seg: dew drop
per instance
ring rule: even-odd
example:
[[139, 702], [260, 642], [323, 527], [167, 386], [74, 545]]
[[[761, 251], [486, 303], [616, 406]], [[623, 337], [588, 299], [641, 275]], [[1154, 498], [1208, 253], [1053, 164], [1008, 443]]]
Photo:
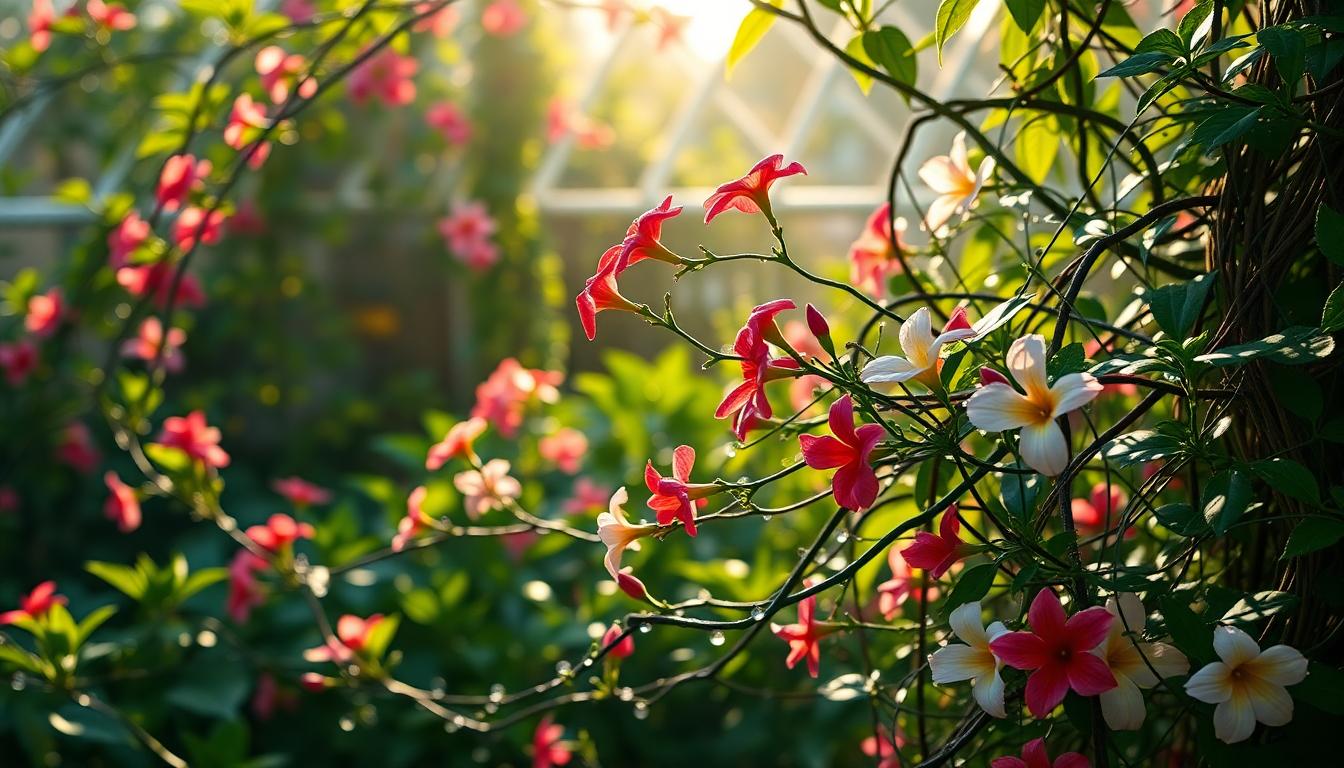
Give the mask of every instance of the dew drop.
[[767, 515], [761, 515], [761, 518], [763, 522], [768, 522], [772, 519], [772, 515], [771, 515], [765, 514]]
[[722, 646], [726, 642], [726, 638], [723, 632], [716, 630], [710, 636], [710, 644], [714, 646]]
[[645, 623], [639, 625], [639, 632], [646, 634], [652, 631], [652, 625]]
[[636, 719], [643, 720], [647, 719], [649, 712], [648, 704], [644, 701], [637, 701], [634, 705], [634, 715]]
[[501, 702], [504, 698], [506, 689], [502, 684], [498, 683], [491, 686], [489, 696], [489, 701], [497, 703]]
[[735, 457], [737, 454], [737, 449], [732, 445], [728, 445], [724, 447], [724, 453], [726, 457], [731, 458]]
[[848, 532], [842, 531], [836, 535], [836, 539], [837, 543], [842, 544], [846, 543], [850, 539]]
[[566, 660], [562, 660], [556, 663], [555, 668], [558, 675], [563, 676], [570, 674], [572, 671], [572, 665]]
[[751, 611], [751, 618], [755, 621], [760, 621], [764, 619], [765, 615], [765, 611], [763, 607], [757, 604]]
[[347, 732], [353, 731], [355, 727], [355, 722], [350, 716], [344, 716], [338, 721], [338, 725], [341, 730]]

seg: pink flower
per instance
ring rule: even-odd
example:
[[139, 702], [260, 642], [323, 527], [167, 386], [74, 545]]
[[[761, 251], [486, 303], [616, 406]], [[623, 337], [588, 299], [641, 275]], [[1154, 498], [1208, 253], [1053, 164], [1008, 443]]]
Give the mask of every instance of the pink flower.
[[29, 298], [27, 306], [27, 313], [25, 317], [25, 329], [41, 339], [51, 336], [60, 325], [64, 315], [63, 296], [60, 287], [53, 287], [47, 293], [35, 295]]
[[576, 305], [585, 334], [589, 341], [594, 340], [596, 335], [596, 315], [602, 311], [613, 310], [640, 313], [640, 306], [621, 295], [616, 280], [623, 244], [617, 244], [606, 250], [599, 260], [596, 273], [586, 280], [584, 289], [576, 296]]
[[[1108, 530], [1113, 523], [1118, 523], [1120, 514], [1128, 502], [1127, 494], [1117, 485], [1102, 482], [1093, 486], [1089, 499], [1077, 498], [1071, 500], [1071, 511], [1076, 527], [1088, 533], [1098, 533]], [[1129, 525], [1125, 531], [1124, 538], [1131, 538], [1137, 534], [1137, 529]]]
[[1010, 666], [1032, 672], [1028, 679], [1025, 696], [1029, 711], [1038, 719], [1043, 719], [1060, 704], [1070, 689], [1083, 696], [1095, 696], [1116, 687], [1116, 680], [1104, 661], [1092, 653], [1106, 638], [1114, 618], [1104, 607], [1094, 606], [1067, 617], [1058, 596], [1048, 588], [1038, 592], [1030, 607], [1027, 620], [1032, 631], [1009, 632], [993, 640], [990, 645], [992, 652]]
[[741, 359], [743, 382], [727, 394], [716, 409], [715, 419], [734, 417], [733, 432], [740, 440], [744, 440], [749, 429], [756, 420], [772, 418], [773, 412], [765, 392], [766, 382], [796, 375], [797, 363], [788, 357], [771, 359], [768, 340], [782, 345], [783, 338], [774, 320], [775, 315], [784, 310], [797, 308], [793, 301], [782, 299], [757, 306], [749, 316], [746, 325], [739, 331], [734, 344], [734, 351]]
[[26, 339], [11, 343], [0, 343], [0, 366], [4, 371], [6, 381], [13, 387], [20, 386], [37, 366], [38, 356], [36, 346]]
[[149, 316], [141, 324], [136, 338], [127, 340], [122, 344], [121, 353], [124, 357], [143, 360], [148, 363], [158, 360], [168, 373], [178, 373], [185, 363], [179, 347], [187, 340], [185, 330], [178, 328], [171, 328], [166, 335], [166, 342], [161, 322], [157, 316]]
[[564, 512], [569, 515], [583, 514], [595, 509], [601, 509], [606, 503], [612, 491], [608, 488], [600, 485], [585, 477], [581, 477], [574, 484], [572, 497], [565, 502]]
[[183, 417], [170, 417], [165, 420], [159, 442], [166, 446], [180, 449], [194, 460], [200, 461], [208, 467], [223, 468], [230, 464], [230, 456], [218, 445], [221, 436], [219, 428], [207, 426], [204, 411], [196, 410]]
[[820, 653], [819, 640], [829, 632], [817, 626], [814, 619], [815, 607], [815, 596], [808, 596], [797, 605], [798, 621], [793, 624], [781, 626], [772, 623], [771, 629], [774, 634], [788, 643], [790, 651], [786, 659], [786, 665], [790, 670], [801, 660], [806, 658], [810, 677], [817, 678], [819, 674]]
[[100, 454], [93, 442], [91, 434], [87, 426], [80, 422], [71, 422], [64, 428], [61, 439], [56, 448], [56, 459], [71, 467], [81, 474], [89, 474], [96, 469], [100, 461]]
[[478, 273], [488, 269], [498, 262], [500, 258], [500, 249], [495, 243], [488, 241], [479, 241], [471, 244], [469, 248], [464, 251], [459, 251], [455, 255], [463, 264], [473, 271]]
[[[258, 51], [254, 64], [263, 88], [271, 102], [278, 105], [283, 103], [289, 98], [290, 92], [303, 76], [306, 66], [306, 58], [299, 54], [287, 54], [281, 47], [272, 45], [264, 47]], [[306, 100], [315, 94], [318, 84], [315, 79], [309, 77], [303, 79], [298, 88], [298, 95]]]
[[440, 469], [446, 462], [454, 458], [463, 458], [473, 463], [479, 462], [472, 446], [474, 442], [489, 426], [483, 418], [473, 417], [456, 424], [448, 431], [444, 438], [429, 449], [426, 460], [426, 469], [433, 471]]
[[601, 642], [601, 647], [606, 649], [609, 645], [608, 658], [623, 659], [633, 654], [635, 647], [633, 635], [627, 635], [617, 643], [617, 639], [623, 631], [619, 625], [613, 624], [605, 633]]
[[501, 542], [511, 560], [515, 563], [521, 562], [527, 553], [540, 537], [536, 530], [527, 530], [516, 533], [508, 534], [501, 537]]
[[455, 105], [449, 102], [439, 102], [429, 107], [426, 113], [426, 121], [429, 126], [439, 132], [446, 143], [455, 146], [462, 146], [469, 142], [473, 133], [472, 126], [466, 115]]
[[312, 20], [316, 13], [315, 3], [311, 0], [283, 0], [280, 5], [280, 13], [289, 18], [292, 22], [302, 24]]
[[51, 0], [34, 0], [28, 18], [30, 34], [30, 43], [35, 52], [41, 53], [50, 46], [52, 25], [55, 21], [55, 14]]
[[280, 708], [293, 712], [296, 708], [295, 693], [291, 690], [281, 689], [271, 674], [264, 672], [258, 675], [250, 706], [252, 711], [260, 720], [269, 720]]
[[165, 161], [156, 191], [156, 199], [162, 208], [170, 211], [175, 210], [187, 201], [192, 191], [201, 189], [204, 185], [203, 179], [211, 173], [212, 165], [208, 159], [197, 162], [193, 154], [173, 155]]
[[276, 479], [272, 484], [273, 489], [297, 508], [302, 509], [310, 506], [327, 504], [331, 500], [332, 496], [329, 490], [308, 482], [296, 476]]
[[117, 524], [118, 529], [125, 534], [135, 530], [141, 525], [142, 516], [139, 500], [134, 489], [122, 482], [114, 471], [107, 471], [104, 476], [104, 481], [110, 493], [104, 507], [106, 517]]
[[659, 205], [636, 218], [628, 229], [622, 247], [618, 272], [642, 260], [651, 258], [677, 265], [682, 263], [681, 258], [664, 246], [660, 241], [663, 223], [681, 213], [682, 207], [671, 208], [672, 195], [668, 195]]
[[109, 253], [109, 264], [114, 270], [128, 264], [129, 256], [149, 238], [151, 231], [149, 224], [141, 218], [136, 210], [130, 210], [117, 226], [110, 231], [107, 237], [107, 242]]
[[542, 438], [539, 442], [538, 449], [542, 458], [553, 464], [563, 472], [570, 475], [578, 473], [583, 457], [587, 454], [589, 446], [588, 440], [582, 432], [569, 428], [562, 428], [553, 434]]
[[629, 0], [601, 0], [600, 8], [606, 16], [606, 25], [609, 32], [615, 31], [627, 14], [633, 14], [633, 8], [630, 7]]
[[681, 41], [685, 29], [692, 17], [686, 15], [674, 14], [662, 6], [652, 6], [648, 12], [650, 21], [658, 32], [656, 50], [661, 51], [672, 43]]
[[[411, 29], [415, 32], [428, 32], [437, 38], [444, 38], [451, 34], [458, 21], [458, 12], [456, 6], [448, 5], [426, 16], [415, 23]], [[423, 2], [415, 4], [413, 11], [416, 15], [428, 13], [435, 3]]]
[[311, 524], [298, 522], [286, 514], [278, 513], [270, 516], [264, 525], [254, 525], [247, 528], [244, 533], [260, 547], [274, 553], [287, 552], [298, 539], [312, 539], [316, 532]]
[[639, 600], [648, 600], [649, 596], [646, 587], [641, 580], [631, 574], [632, 568], [628, 567], [619, 571], [616, 576], [617, 585], [620, 590], [632, 598]]
[[[848, 256], [851, 263], [851, 283], [874, 297], [880, 297], [886, 294], [888, 278], [903, 269], [893, 242], [889, 203], [884, 203], [870, 215], [860, 236], [850, 246]], [[907, 247], [901, 238], [907, 226], [904, 218], [897, 218], [894, 240], [903, 252]]]
[[465, 496], [464, 508], [470, 518], [476, 518], [489, 511], [502, 508], [521, 493], [521, 485], [517, 480], [509, 475], [510, 463], [502, 459], [493, 459], [482, 466], [480, 470], [471, 470], [460, 473], [454, 477], [454, 486]]
[[903, 734], [898, 731], [894, 738], [888, 729], [882, 725], [878, 725], [874, 734], [865, 738], [860, 745], [861, 750], [866, 756], [879, 758], [876, 768], [900, 768], [901, 764], [897, 750], [905, 746], [906, 740]]
[[263, 106], [253, 100], [249, 94], [243, 93], [236, 98], [231, 110], [228, 124], [224, 130], [223, 135], [226, 145], [239, 151], [248, 153], [247, 165], [254, 170], [261, 167], [269, 155], [271, 147], [270, 142], [263, 142], [251, 149], [261, 134], [270, 124]]
[[401, 551], [419, 534], [432, 527], [432, 521], [423, 511], [423, 505], [428, 489], [424, 486], [418, 486], [407, 497], [407, 514], [399, 521], [397, 533], [393, 538], [391, 544], [392, 551]]
[[384, 48], [367, 59], [353, 70], [348, 77], [348, 88], [351, 99], [356, 105], [362, 105], [370, 99], [376, 97], [389, 107], [403, 106], [415, 100], [416, 87], [412, 79], [418, 69], [418, 61], [412, 56], [404, 56], [389, 48]]
[[482, 28], [487, 34], [497, 37], [509, 37], [520, 31], [527, 24], [528, 18], [524, 11], [515, 0], [495, 0], [482, 10], [480, 21]]
[[229, 232], [242, 235], [257, 236], [267, 233], [267, 222], [255, 203], [251, 200], [243, 200], [238, 205], [232, 216], [227, 219], [227, 227]]
[[558, 386], [563, 380], [563, 372], [524, 368], [515, 358], [505, 358], [476, 390], [476, 402], [470, 414], [471, 418], [481, 418], [493, 426], [504, 438], [513, 438], [522, 424], [526, 405], [535, 399], [547, 403], [555, 402], [559, 398]]
[[308, 672], [301, 675], [299, 681], [301, 686], [306, 690], [312, 693], [320, 693], [335, 682], [334, 680], [315, 672]]
[[[151, 265], [125, 266], [117, 270], [117, 281], [131, 295], [139, 297], [149, 294], [153, 295], [156, 305], [160, 308], [165, 308], [168, 303], [168, 295], [174, 283], [176, 271], [175, 266], [166, 262], [160, 262]], [[176, 297], [173, 302], [175, 306], [198, 308], [204, 305], [205, 296], [197, 280], [191, 274], [183, 274], [177, 285]]]
[[929, 207], [924, 221], [929, 230], [938, 232], [954, 214], [963, 213], [971, 208], [985, 184], [993, 174], [996, 163], [993, 157], [985, 157], [974, 172], [969, 165], [965, 132], [960, 132], [954, 139], [949, 155], [931, 158], [918, 170], [918, 174], [928, 187], [939, 195]]
[[829, 423], [833, 436], [800, 435], [800, 443], [805, 462], [814, 469], [826, 469], [839, 468], [832, 480], [833, 496], [839, 506], [856, 511], [868, 508], [876, 499], [879, 488], [876, 474], [869, 462], [869, 456], [883, 436], [884, 429], [878, 424], [865, 424], [855, 429], [853, 422], [853, 403], [847, 393], [832, 405], [829, 412]]
[[806, 175], [806, 169], [796, 161], [784, 167], [782, 154], [775, 154], [761, 160], [742, 178], [720, 185], [704, 204], [706, 210], [705, 223], [709, 223], [714, 218], [727, 210], [734, 209], [748, 214], [764, 212], [768, 218], [773, 218], [769, 196], [769, 189], [776, 180], [801, 173]]
[[[533, 736], [533, 768], [551, 768], [568, 764], [572, 757], [572, 752], [563, 741], [564, 730], [562, 726], [553, 723], [552, 717], [548, 714], [541, 719]], [[505, 1], [512, 5], [512, 0], [500, 0], [493, 5], [499, 5]]]
[[547, 114], [547, 140], [551, 143], [556, 143], [572, 135], [580, 147], [586, 149], [600, 149], [611, 145], [615, 139], [615, 132], [608, 124], [594, 119], [580, 112], [574, 105], [563, 99], [557, 98], [549, 102]]
[[967, 546], [959, 539], [960, 523], [958, 510], [956, 504], [951, 504], [942, 516], [938, 535], [925, 531], [918, 532], [913, 543], [900, 553], [910, 566], [927, 570], [933, 579], [940, 578], [954, 564], [968, 554]]
[[453, 251], [467, 251], [475, 244], [487, 240], [496, 232], [497, 224], [489, 214], [484, 204], [476, 201], [458, 204], [448, 215], [439, 221], [438, 230]]
[[18, 493], [12, 486], [6, 485], [0, 485], [0, 515], [8, 515], [18, 511], [21, 505], [21, 499]]
[[99, 27], [109, 31], [122, 31], [136, 27], [137, 21], [135, 15], [118, 3], [107, 3], [102, 0], [87, 0], [86, 9], [90, 17]]
[[681, 520], [688, 535], [693, 537], [697, 535], [694, 509], [691, 501], [696, 501], [698, 506], [703, 506], [708, 496], [721, 492], [722, 488], [716, 484], [696, 484], [689, 482], [696, 455], [695, 451], [690, 445], [681, 445], [674, 450], [673, 477], [663, 477], [654, 467], [651, 459], [647, 462], [645, 472], [646, 485], [652, 494], [646, 505], [654, 511], [659, 525], [670, 525], [673, 520]]
[[8, 625], [22, 619], [37, 620], [46, 614], [53, 606], [66, 604], [67, 600], [64, 596], [56, 594], [56, 582], [48, 580], [41, 583], [34, 587], [30, 593], [20, 597], [20, 608], [0, 613], [0, 625]]
[[1047, 752], [1043, 737], [1031, 741], [1024, 745], [1021, 752], [1021, 757], [1009, 756], [995, 758], [991, 762], [991, 768], [1090, 768], [1090, 763], [1086, 757], [1077, 752], [1069, 752], [1061, 755], [1052, 762]]
[[226, 215], [221, 209], [208, 212], [202, 208], [193, 206], [183, 209], [174, 223], [173, 235], [176, 246], [184, 252], [192, 251], [198, 241], [204, 245], [211, 245], [218, 242]]
[[252, 609], [263, 604], [267, 594], [265, 587], [256, 577], [256, 573], [267, 570], [269, 566], [268, 561], [243, 548], [236, 553], [229, 567], [229, 587], [226, 602], [226, 611], [235, 622], [241, 624], [247, 621]]
[[351, 660], [365, 648], [371, 633], [385, 618], [380, 614], [374, 614], [366, 619], [350, 614], [340, 616], [335, 629], [336, 637], [328, 639], [323, 645], [304, 651], [304, 660], [314, 663], [329, 661], [337, 663], [344, 663]]
[[890, 621], [900, 612], [901, 608], [908, 599], [913, 599], [917, 603], [938, 598], [939, 590], [935, 587], [931, 587], [926, 590], [919, 585], [919, 580], [898, 549], [894, 547], [888, 549], [888, 564], [892, 575], [890, 579], [878, 585], [876, 589], [878, 597], [877, 606], [879, 611], [886, 620]]

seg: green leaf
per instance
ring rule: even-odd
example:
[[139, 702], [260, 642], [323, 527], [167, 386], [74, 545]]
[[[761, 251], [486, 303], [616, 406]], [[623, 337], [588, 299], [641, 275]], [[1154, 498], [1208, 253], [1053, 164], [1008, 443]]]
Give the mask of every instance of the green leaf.
[[74, 645], [76, 649], [84, 644], [94, 631], [115, 614], [118, 609], [113, 605], [106, 605], [94, 610], [78, 623]]
[[1344, 265], [1344, 215], [1323, 204], [1318, 209], [1316, 217], [1315, 230], [1317, 244], [1320, 249], [1329, 259], [1337, 264]]
[[89, 182], [82, 178], [72, 178], [60, 182], [53, 191], [52, 196], [60, 202], [79, 205], [87, 205], [93, 200], [93, 191]]
[[1045, 0], [1006, 0], [1006, 4], [1013, 20], [1020, 30], [1025, 33], [1029, 33], [1034, 29], [1042, 14], [1045, 7]]
[[1223, 145], [1241, 139], [1257, 125], [1264, 107], [1229, 106], [1220, 110], [1205, 120], [1190, 133], [1189, 145], [1203, 147], [1206, 155], [1212, 155], [1213, 150]]
[[214, 584], [224, 580], [229, 576], [226, 568], [208, 568], [193, 572], [185, 579], [175, 593], [175, 597], [178, 602], [185, 601], [202, 590]]
[[870, 58], [900, 82], [913, 86], [917, 79], [917, 62], [912, 44], [908, 38], [901, 30], [891, 26], [884, 26], [877, 30], [866, 32], [863, 36], [863, 47]]
[[1073, 373], [1078, 373], [1087, 369], [1084, 345], [1078, 341], [1062, 347], [1047, 363], [1047, 374], [1051, 380], [1056, 380], [1062, 376]]
[[1242, 365], [1253, 360], [1264, 359], [1288, 365], [1308, 364], [1327, 357], [1334, 351], [1334, 341], [1330, 336], [1321, 334], [1319, 329], [1295, 326], [1257, 341], [1222, 348], [1213, 352], [1197, 356], [1196, 361], [1219, 367]]
[[1250, 509], [1253, 496], [1250, 480], [1242, 473], [1236, 470], [1226, 470], [1215, 475], [1206, 486], [1203, 496], [1203, 515], [1205, 520], [1220, 537]]
[[1180, 21], [1177, 32], [1188, 50], [1208, 30], [1201, 30], [1205, 22], [1210, 17], [1213, 5], [1212, 0], [1204, 0], [1189, 11]]
[[1060, 133], [1057, 122], [1052, 116], [1040, 116], [1025, 121], [1016, 137], [1014, 151], [1018, 164], [1031, 180], [1039, 184], [1044, 182], [1051, 171], [1055, 166], [1060, 144]]
[[[748, 12], [739, 26], [726, 57], [725, 64], [725, 77], [730, 76], [737, 63], [756, 47], [774, 23], [776, 17], [773, 13], [758, 8], [754, 8]], [[778, 6], [778, 1], [770, 4]]]
[[149, 459], [167, 473], [172, 474], [185, 472], [191, 468], [192, 462], [191, 457], [181, 449], [156, 443], [147, 443], [144, 447], [145, 454]]
[[1152, 52], [1159, 52], [1167, 54], [1172, 58], [1184, 56], [1189, 52], [1180, 37], [1169, 29], [1161, 28], [1145, 36], [1134, 48], [1135, 54], [1142, 54]]
[[1159, 523], [1173, 532], [1185, 537], [1200, 535], [1208, 532], [1208, 525], [1202, 516], [1196, 513], [1190, 504], [1182, 502], [1164, 504], [1154, 510], [1154, 514]]
[[1281, 559], [1288, 559], [1319, 550], [1333, 545], [1344, 537], [1344, 519], [1333, 517], [1311, 517], [1305, 519], [1295, 527], [1290, 534]]
[[1109, 443], [1102, 451], [1103, 458], [1122, 467], [1163, 459], [1180, 454], [1184, 449], [1183, 443], [1175, 436], [1151, 430], [1138, 430], [1118, 437]]
[[[855, 60], [870, 67], [875, 67], [875, 63], [869, 56], [864, 46], [864, 34], [860, 33], [854, 36], [845, 47], [845, 52]], [[872, 76], [853, 66], [849, 66], [849, 71], [863, 93], [867, 96], [872, 86], [873, 80]]]
[[1149, 296], [1149, 304], [1153, 315], [1160, 328], [1173, 338], [1180, 341], [1186, 338], [1201, 314], [1207, 295], [1213, 284], [1212, 273], [1202, 275], [1188, 282], [1166, 285], [1153, 290]]
[[982, 563], [965, 570], [958, 579], [944, 605], [944, 610], [948, 615], [956, 608], [963, 604], [982, 599], [988, 592], [994, 581], [997, 571], [997, 566], [993, 563]]
[[1306, 40], [1302, 31], [1292, 28], [1279, 26], [1266, 28], [1257, 33], [1256, 39], [1273, 57], [1281, 79], [1291, 87], [1302, 77], [1305, 67], [1306, 49]]
[[1337, 331], [1344, 328], [1344, 283], [1340, 283], [1331, 293], [1325, 303], [1322, 315], [1321, 328], [1322, 333], [1332, 334]]
[[1130, 77], [1152, 73], [1164, 67], [1174, 61], [1174, 57], [1164, 52], [1156, 51], [1136, 54], [1097, 75], [1098, 78], [1107, 77]]
[[1295, 700], [1303, 702], [1325, 713], [1338, 716], [1344, 714], [1344, 696], [1339, 695], [1344, 689], [1344, 672], [1337, 668], [1317, 661], [1310, 661], [1306, 679], [1292, 687], [1292, 695]]
[[1010, 321], [1014, 315], [1031, 304], [1035, 297], [1035, 293], [1022, 296], [1015, 296], [1006, 300], [993, 308], [973, 325], [977, 338], [982, 338]]
[[164, 693], [164, 699], [170, 704], [197, 714], [220, 719], [230, 719], [236, 714], [247, 695], [252, 680], [239, 672], [236, 664], [228, 662], [220, 652], [200, 654], [184, 671], [175, 676], [173, 685]]
[[85, 569], [132, 599], [139, 601], [144, 594], [148, 586], [148, 581], [145, 575], [134, 567], [105, 562], [91, 561], [86, 564]]
[[375, 659], [380, 659], [393, 639], [399, 625], [399, 617], [394, 614], [386, 616], [369, 631], [363, 649], [366, 654]]
[[1214, 655], [1212, 643], [1212, 632], [1206, 622], [1190, 608], [1184, 597], [1172, 594], [1163, 594], [1159, 600], [1168, 633], [1177, 647], [1193, 659], [1202, 660], [1211, 659]]
[[1295, 607], [1299, 601], [1297, 596], [1286, 592], [1269, 590], [1249, 595], [1237, 601], [1223, 616], [1220, 621], [1226, 623], [1251, 623], [1263, 620]]
[[1274, 458], [1251, 463], [1248, 467], [1252, 472], [1263, 480], [1274, 490], [1296, 499], [1312, 504], [1319, 504], [1320, 498], [1318, 483], [1314, 475], [1302, 465], [1295, 461], [1283, 458]]
[[939, 65], [942, 65], [942, 51], [947, 41], [958, 31], [962, 28], [980, 0], [942, 0], [937, 10], [935, 26], [935, 40]]

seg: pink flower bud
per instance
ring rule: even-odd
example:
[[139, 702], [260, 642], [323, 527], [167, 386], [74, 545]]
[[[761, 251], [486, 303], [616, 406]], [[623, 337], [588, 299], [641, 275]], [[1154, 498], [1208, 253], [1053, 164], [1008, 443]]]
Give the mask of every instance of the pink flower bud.
[[980, 379], [982, 387], [997, 383], [1008, 385], [1009, 381], [1003, 374], [994, 369], [987, 367], [980, 368]]

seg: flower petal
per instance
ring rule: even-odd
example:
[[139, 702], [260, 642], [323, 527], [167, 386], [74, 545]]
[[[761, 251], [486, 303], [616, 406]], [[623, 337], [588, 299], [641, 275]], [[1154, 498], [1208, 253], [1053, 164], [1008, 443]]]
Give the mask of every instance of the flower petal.
[[799, 436], [800, 444], [804, 460], [809, 467], [822, 470], [836, 468], [844, 465], [854, 458], [854, 450], [837, 439], [830, 436], [817, 436], [805, 434]]
[[1019, 631], [1004, 633], [990, 642], [991, 652], [1006, 664], [1015, 668], [1029, 670], [1040, 668], [1049, 661], [1044, 644], [1040, 638], [1030, 632]]
[[927, 307], [921, 307], [906, 318], [899, 328], [899, 342], [907, 358], [914, 364], [926, 369], [931, 362], [930, 355], [934, 341], [930, 313]]
[[1214, 631], [1213, 646], [1216, 653], [1228, 666], [1234, 668], [1257, 658], [1260, 654], [1260, 649], [1257, 643], [1245, 632], [1238, 628], [1227, 626], [1218, 626]]
[[1118, 685], [1115, 677], [1102, 659], [1090, 653], [1081, 653], [1073, 656], [1067, 666], [1069, 685], [1082, 696], [1093, 696], [1113, 689]]
[[1105, 387], [1089, 373], [1075, 373], [1061, 376], [1050, 389], [1055, 397], [1053, 416], [1057, 417], [1082, 407], [1099, 395]]
[[1117, 687], [1099, 694], [1103, 716], [1108, 726], [1115, 730], [1137, 730], [1143, 723], [1146, 713], [1142, 694], [1139, 688], [1127, 677], [1116, 676]]
[[979, 429], [995, 432], [1018, 428], [1030, 423], [1039, 416], [1037, 410], [1029, 401], [1007, 384], [992, 383], [976, 389], [967, 402], [967, 415], [973, 425]]
[[1044, 719], [1062, 702], [1069, 688], [1069, 682], [1062, 665], [1050, 664], [1037, 669], [1028, 680], [1025, 692], [1025, 699], [1031, 714], [1038, 719]]
[[995, 671], [976, 678], [973, 685], [972, 692], [977, 704], [987, 713], [994, 717], [1001, 718], [1006, 716], [1004, 700], [1005, 684], [1000, 675]]
[[1269, 726], [1281, 726], [1291, 722], [1293, 715], [1293, 701], [1284, 687], [1251, 676], [1246, 679], [1247, 692], [1257, 720]]
[[1106, 637], [1112, 625], [1116, 620], [1114, 616], [1104, 608], [1097, 606], [1078, 612], [1068, 619], [1065, 626], [1070, 648], [1076, 653], [1087, 652], [1097, 647]]
[[1288, 645], [1275, 645], [1263, 651], [1249, 667], [1252, 674], [1264, 681], [1282, 686], [1294, 685], [1301, 682], [1307, 675], [1308, 662], [1300, 652]]
[[957, 643], [947, 645], [930, 655], [929, 662], [933, 682], [940, 685], [974, 679], [993, 674], [994, 664], [992, 656], [969, 646]]
[[1033, 632], [1042, 638], [1056, 638], [1065, 634], [1067, 624], [1065, 611], [1059, 598], [1052, 589], [1048, 588], [1039, 591], [1034, 598], [1028, 612], [1027, 621]]
[[964, 604], [955, 609], [949, 616], [949, 625], [958, 638], [972, 647], [982, 648], [989, 646], [981, 615], [982, 611], [979, 601], [973, 601]]
[[1214, 716], [1215, 734], [1218, 739], [1229, 744], [1246, 740], [1253, 734], [1255, 726], [1255, 713], [1249, 696], [1242, 695], [1233, 697], [1216, 706]]
[[1030, 395], [1034, 393], [1045, 393], [1048, 389], [1046, 374], [1046, 343], [1044, 337], [1038, 334], [1029, 334], [1016, 340], [1011, 344], [1005, 359], [1007, 367], [1016, 381]]
[[903, 357], [897, 356], [882, 356], [871, 361], [861, 370], [860, 379], [867, 384], [894, 383], [907, 381], [924, 371], [927, 367], [920, 367]]
[[1193, 698], [1208, 703], [1220, 703], [1228, 701], [1232, 695], [1232, 688], [1230, 680], [1230, 670], [1227, 665], [1221, 662], [1213, 662], [1205, 666], [1188, 679], [1184, 686], [1187, 693]]
[[1019, 447], [1023, 461], [1042, 474], [1051, 477], [1059, 475], [1068, 466], [1069, 454], [1068, 444], [1060, 427], [1053, 420], [1040, 425], [1026, 425], [1021, 430]]

